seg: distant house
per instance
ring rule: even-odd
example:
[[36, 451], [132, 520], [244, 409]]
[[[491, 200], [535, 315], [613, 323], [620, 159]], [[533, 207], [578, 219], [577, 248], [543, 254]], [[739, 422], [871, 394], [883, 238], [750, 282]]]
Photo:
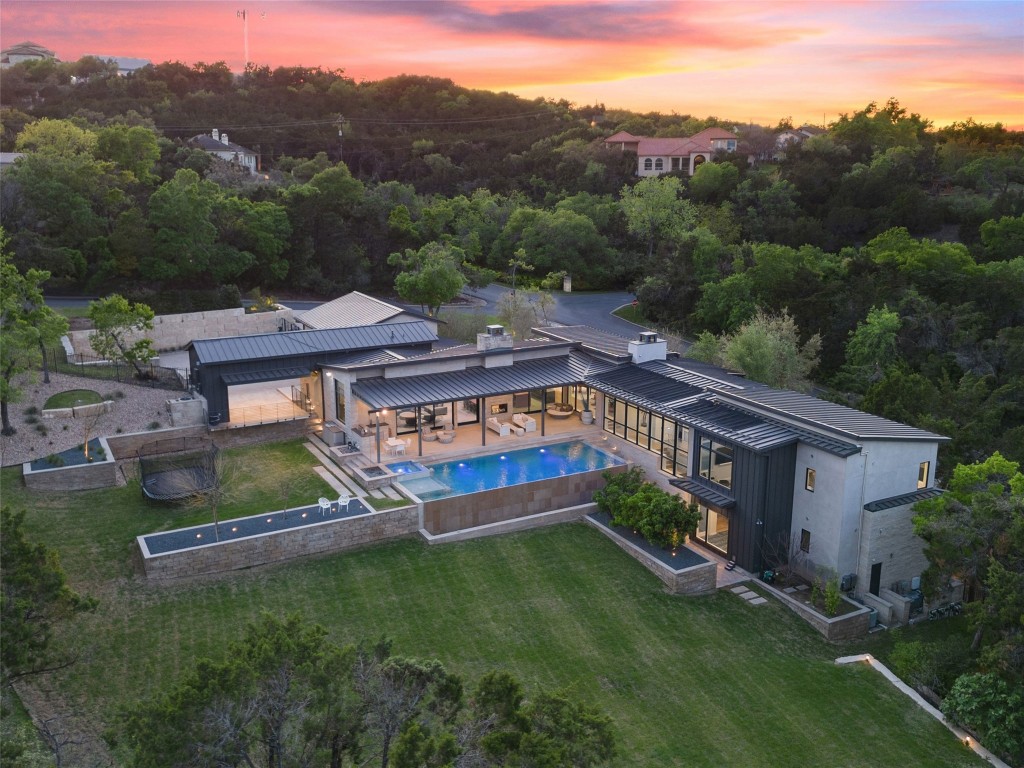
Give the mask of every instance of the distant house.
[[230, 142], [227, 133], [222, 133], [217, 129], [213, 129], [210, 135], [201, 134], [189, 140], [191, 146], [201, 149], [226, 161], [238, 164], [246, 168], [254, 175], [258, 169], [258, 158], [257, 153], [242, 146]]
[[735, 152], [738, 144], [738, 136], [722, 128], [708, 128], [690, 137], [668, 138], [657, 138], [637, 136], [621, 131], [605, 139], [604, 143], [607, 147], [636, 152], [638, 159], [637, 176], [655, 176], [670, 172], [686, 171], [691, 176], [699, 165], [711, 159], [716, 152]]
[[35, 61], [55, 58], [54, 52], [40, 45], [30, 41], [26, 41], [4, 49], [0, 53], [0, 67], [5, 68], [26, 61]]
[[392, 304], [357, 291], [353, 291], [338, 298], [298, 315], [295, 320], [300, 329], [316, 330], [419, 321], [424, 322], [432, 333], [437, 333], [438, 319]]
[[14, 166], [15, 162], [20, 158], [24, 156], [24, 153], [18, 152], [0, 152], [0, 173]]
[[776, 146], [777, 150], [784, 150], [786, 146], [796, 143], [801, 143], [809, 138], [826, 133], [826, 130], [818, 127], [805, 124], [795, 129], [788, 129], [783, 131], [776, 135]]

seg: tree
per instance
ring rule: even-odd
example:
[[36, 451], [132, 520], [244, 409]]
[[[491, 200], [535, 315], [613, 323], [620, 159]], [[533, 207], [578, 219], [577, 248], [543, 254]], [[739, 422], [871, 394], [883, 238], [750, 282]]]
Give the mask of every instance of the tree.
[[67, 321], [44, 304], [42, 285], [49, 277], [49, 272], [33, 269], [22, 275], [11, 261], [5, 233], [0, 228], [0, 414], [3, 435], [13, 435], [16, 431], [9, 420], [9, 404], [21, 399], [23, 376], [34, 371], [41, 361], [43, 347], [56, 343], [69, 327]]
[[855, 330], [851, 331], [846, 347], [846, 359], [841, 375], [843, 383], [862, 393], [870, 384], [880, 380], [889, 368], [899, 360], [898, 343], [898, 335], [901, 325], [899, 314], [884, 307], [872, 307], [864, 321], [858, 324]]
[[810, 387], [809, 373], [815, 368], [821, 344], [820, 336], [816, 334], [801, 344], [798, 329], [792, 317], [784, 309], [781, 315], [770, 315], [759, 309], [753, 318], [741, 326], [735, 333], [721, 337], [716, 349], [713, 336], [702, 335], [688, 356], [740, 370], [749, 378], [773, 387], [805, 391]]
[[954, 722], [970, 729], [978, 735], [984, 745], [996, 753], [1005, 756], [1012, 765], [1024, 765], [1024, 695], [1020, 687], [1013, 687], [1005, 680], [991, 674], [967, 674], [959, 677], [943, 702], [942, 712]]
[[150, 197], [149, 225], [156, 230], [153, 253], [140, 259], [140, 274], [149, 280], [193, 280], [206, 276], [215, 252], [214, 246], [217, 239], [217, 229], [210, 219], [221, 194], [217, 186], [211, 182], [201, 180], [198, 174], [191, 170], [179, 170], [172, 179], [159, 187]]
[[56, 552], [40, 544], [32, 544], [24, 537], [24, 512], [13, 513], [5, 506], [0, 512], [0, 620], [3, 627], [4, 640], [0, 648], [0, 681], [5, 686], [17, 678], [65, 667], [74, 662], [75, 657], [53, 648], [51, 644], [55, 625], [81, 612], [94, 609], [95, 600], [81, 597], [67, 586], [65, 575]]
[[681, 183], [678, 178], [670, 176], [644, 178], [631, 187], [623, 187], [620, 204], [625, 215], [629, 233], [641, 239], [646, 244], [646, 256], [650, 259], [660, 241], [678, 237], [692, 226], [694, 215], [692, 207], [688, 202], [680, 198]]
[[924, 574], [926, 587], [933, 593], [955, 576], [964, 582], [966, 594], [981, 598], [968, 614], [975, 626], [974, 651], [980, 648], [984, 632], [988, 627], [999, 634], [996, 644], [998, 658], [992, 657], [993, 664], [1014, 679], [1024, 679], [1024, 626], [1020, 612], [1021, 600], [1013, 586], [1024, 583], [1024, 478], [1017, 463], [1008, 461], [997, 452], [983, 462], [956, 466], [948, 485], [948, 492], [938, 497], [920, 502], [915, 506], [914, 529], [925, 541], [929, 567]]
[[156, 355], [149, 338], [135, 338], [141, 332], [153, 329], [154, 311], [143, 303], [131, 303], [119, 294], [113, 294], [105, 298], [90, 302], [88, 312], [94, 326], [94, 334], [89, 338], [93, 349], [101, 356], [111, 361], [127, 363], [134, 368], [139, 379], [148, 375], [143, 367]]
[[79, 155], [91, 155], [95, 152], [98, 141], [95, 133], [80, 128], [70, 121], [43, 118], [26, 126], [15, 141], [17, 151], [64, 157]]
[[730, 195], [739, 182], [739, 170], [730, 163], [703, 163], [695, 171], [689, 182], [689, 195], [694, 202], [718, 204], [728, 199]]
[[153, 172], [160, 155], [156, 133], [140, 126], [113, 125], [98, 130], [95, 154], [99, 159], [110, 161], [123, 170], [131, 173], [135, 180], [145, 185], [157, 180]]
[[394, 253], [389, 258], [389, 264], [406, 268], [395, 278], [395, 288], [404, 300], [418, 304], [433, 316], [437, 314], [441, 305], [449, 302], [459, 294], [467, 282], [459, 267], [465, 255], [461, 249], [446, 243], [433, 242], [424, 246], [417, 251], [408, 248], [404, 254]]

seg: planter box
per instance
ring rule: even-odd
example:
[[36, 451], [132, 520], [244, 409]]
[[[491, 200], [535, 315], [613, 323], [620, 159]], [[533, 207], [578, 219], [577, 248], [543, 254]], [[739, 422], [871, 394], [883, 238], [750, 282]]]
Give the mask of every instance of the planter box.
[[30, 462], [23, 463], [23, 478], [27, 488], [40, 491], [64, 491], [83, 490], [112, 487], [116, 486], [116, 459], [106, 439], [101, 437], [99, 441], [103, 448], [105, 458], [88, 463], [61, 467], [33, 470]]
[[801, 617], [828, 640], [834, 642], [854, 639], [866, 636], [869, 629], [871, 608], [854, 602], [845, 597], [840, 597], [844, 602], [856, 608], [853, 612], [831, 618], [824, 616], [809, 606], [791, 597], [787, 594], [764, 582], [759, 582], [760, 586], [766, 589]]

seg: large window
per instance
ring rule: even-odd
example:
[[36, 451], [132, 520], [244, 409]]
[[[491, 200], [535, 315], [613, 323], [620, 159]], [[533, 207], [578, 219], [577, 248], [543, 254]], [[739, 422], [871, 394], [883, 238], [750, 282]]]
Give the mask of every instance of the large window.
[[345, 391], [343, 383], [336, 378], [334, 380], [336, 415], [336, 420], [342, 424], [346, 423], [346, 408]]
[[688, 469], [688, 453], [689, 431], [687, 427], [679, 424], [672, 420], [617, 398], [605, 396], [605, 416], [603, 426], [605, 430], [643, 448], [661, 456], [661, 469], [666, 472], [675, 476], [686, 476]]
[[705, 543], [724, 554], [728, 554], [729, 536], [729, 516], [722, 510], [717, 510], [700, 503], [699, 507], [700, 515], [697, 530], [697, 539]]
[[662, 158], [657, 158], [655, 161], [655, 170], [660, 171], [664, 169], [664, 162]]
[[727, 488], [732, 488], [733, 447], [714, 441], [709, 438], [702, 438], [700, 442], [699, 465], [699, 472], [700, 476]]
[[805, 474], [805, 489], [812, 492], [815, 490], [816, 472], [813, 468], [807, 468]]
[[648, 171], [652, 170], [653, 162], [651, 158], [646, 158], [644, 161], [644, 170]]

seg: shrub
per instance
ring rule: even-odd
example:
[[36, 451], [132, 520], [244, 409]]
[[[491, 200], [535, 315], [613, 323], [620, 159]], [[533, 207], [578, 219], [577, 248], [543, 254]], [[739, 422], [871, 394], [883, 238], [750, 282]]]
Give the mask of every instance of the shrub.
[[943, 703], [942, 710], [952, 721], [974, 731], [987, 748], [1008, 758], [1009, 762], [1014, 765], [1024, 764], [1024, 696], [1019, 687], [1012, 687], [1004, 680], [993, 674], [966, 674], [958, 678]]
[[62, 426], [62, 431], [67, 431], [69, 430], [69, 426], [66, 424]]
[[48, 435], [48, 429], [45, 424], [38, 423], [35, 428], [38, 433], [44, 437]]
[[593, 499], [600, 511], [612, 517], [613, 525], [631, 525], [630, 523], [620, 521], [619, 515], [622, 501], [640, 490], [644, 483], [644, 474], [641, 467], [633, 467], [624, 472], [616, 473], [606, 470], [602, 475], [606, 483], [604, 487], [594, 492]]
[[56, 454], [50, 453], [46, 458], [46, 462], [50, 464], [55, 467], [64, 466], [65, 462], [62, 456]]
[[39, 414], [39, 409], [35, 406], [28, 406], [24, 411], [24, 415], [31, 416]]
[[151, 431], [160, 429], [162, 424], [158, 421], [153, 421], [148, 424], [147, 429]]
[[36, 424], [39, 422], [39, 418], [34, 415], [29, 415], [24, 418], [25, 423], [30, 424]]
[[824, 601], [826, 614], [831, 617], [837, 615], [840, 604], [841, 592], [838, 578], [831, 578], [826, 583], [824, 594]]
[[676, 495], [665, 491], [652, 483], [645, 483], [636, 493], [621, 502], [622, 512], [630, 520], [632, 525], [652, 544], [662, 547], [678, 546], [682, 542], [684, 535], [695, 528], [698, 518], [689, 505]]

